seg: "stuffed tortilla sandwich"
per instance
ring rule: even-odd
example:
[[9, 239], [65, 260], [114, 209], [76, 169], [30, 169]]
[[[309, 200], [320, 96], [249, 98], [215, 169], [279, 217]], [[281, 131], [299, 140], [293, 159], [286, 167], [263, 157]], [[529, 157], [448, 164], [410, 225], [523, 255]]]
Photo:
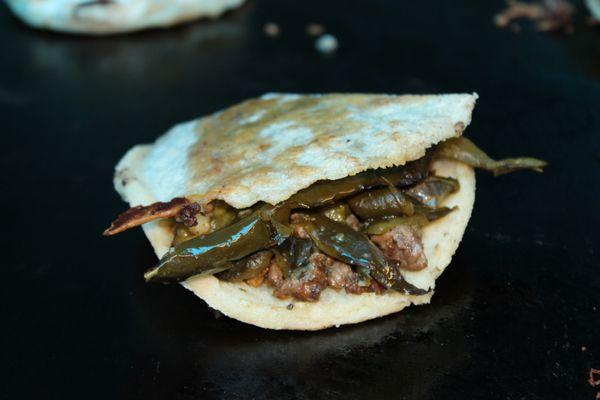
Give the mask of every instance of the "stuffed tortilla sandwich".
[[148, 282], [180, 283], [215, 309], [232, 318], [264, 328], [314, 330], [364, 321], [402, 310], [407, 305], [428, 303], [433, 295], [436, 278], [444, 271], [456, 250], [470, 218], [475, 196], [474, 166], [500, 174], [521, 169], [541, 170], [546, 163], [529, 157], [494, 161], [461, 134], [470, 122], [477, 94], [405, 96], [348, 94], [309, 95], [267, 94], [203, 118], [177, 125], [151, 145], [138, 145], [131, 149], [117, 165], [114, 183], [117, 191], [132, 206], [104, 232], [108, 236], [141, 224], [160, 261], [143, 275]]

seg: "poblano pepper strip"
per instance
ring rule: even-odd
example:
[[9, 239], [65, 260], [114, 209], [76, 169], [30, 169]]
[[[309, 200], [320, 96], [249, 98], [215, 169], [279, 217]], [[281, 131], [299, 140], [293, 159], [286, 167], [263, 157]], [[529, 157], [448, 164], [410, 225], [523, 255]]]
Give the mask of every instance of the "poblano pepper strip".
[[305, 229], [319, 250], [331, 257], [356, 267], [358, 271], [374, 279], [386, 288], [398, 290], [408, 294], [420, 295], [428, 292], [413, 286], [404, 280], [402, 276], [396, 268], [388, 262], [381, 250], [363, 233], [355, 231], [347, 225], [332, 220], [322, 215], [315, 214], [306, 217], [303, 222]]
[[464, 137], [458, 137], [449, 139], [437, 145], [435, 149], [435, 156], [448, 158], [465, 163], [474, 167], [484, 169], [492, 172], [496, 176], [519, 170], [528, 169], [539, 172], [543, 172], [543, 168], [548, 164], [545, 161], [530, 157], [510, 158], [499, 160], [495, 160], [491, 158], [471, 141]]
[[351, 213], [350, 207], [347, 204], [339, 203], [330, 206], [326, 206], [319, 209], [319, 213], [335, 221], [340, 222], [345, 222], [347, 218]]
[[291, 271], [296, 268], [302, 267], [308, 264], [309, 260], [315, 249], [312, 241], [308, 239], [303, 239], [292, 236], [284, 241], [281, 245], [273, 249], [275, 256], [275, 261], [285, 277], [289, 277]]
[[218, 279], [230, 282], [238, 282], [256, 277], [264, 271], [268, 267], [273, 256], [272, 251], [265, 250], [253, 254], [240, 260], [234, 262], [231, 268], [217, 274], [215, 275]]
[[449, 195], [458, 191], [460, 187], [458, 180], [451, 178], [447, 178], [435, 176], [430, 176], [422, 182], [404, 191], [409, 197], [430, 208], [437, 208], [443, 200], [445, 200]]
[[384, 234], [399, 226], [405, 225], [423, 227], [429, 223], [445, 216], [454, 210], [454, 208], [441, 207], [436, 209], [432, 209], [425, 207], [417, 207], [414, 214], [411, 216], [403, 216], [374, 220], [367, 222], [366, 232], [370, 235], [379, 235]]
[[351, 176], [337, 180], [327, 180], [317, 182], [307, 188], [300, 191], [283, 203], [293, 208], [312, 208], [335, 203], [340, 200], [351, 196], [371, 187], [387, 185], [387, 181], [396, 186], [408, 186], [419, 182], [428, 176], [431, 157], [429, 153], [420, 159], [410, 162], [403, 166], [390, 168], [382, 170], [370, 170]]
[[147, 271], [144, 275], [146, 281], [169, 283], [181, 281], [195, 275], [211, 275], [232, 267], [231, 261], [237, 260], [263, 249], [282, 243], [285, 239], [278, 230], [274, 227], [265, 214], [270, 210], [271, 206], [263, 206], [258, 210], [234, 223], [208, 235], [194, 238], [181, 243], [177, 245], [166, 253], [155, 267]]
[[348, 200], [348, 204], [354, 213], [363, 219], [376, 218], [384, 216], [399, 215], [412, 215], [414, 212], [414, 206], [410, 199], [400, 191], [393, 193], [388, 187], [366, 191]]

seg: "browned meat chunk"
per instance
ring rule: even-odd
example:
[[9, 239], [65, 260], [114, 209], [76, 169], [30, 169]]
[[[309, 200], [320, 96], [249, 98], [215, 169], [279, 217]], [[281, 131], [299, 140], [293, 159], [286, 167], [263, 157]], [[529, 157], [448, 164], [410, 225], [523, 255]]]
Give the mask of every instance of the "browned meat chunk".
[[335, 260], [319, 252], [315, 252], [311, 256], [308, 264], [292, 271], [290, 277], [284, 279], [282, 272], [275, 262], [271, 263], [265, 278], [267, 284], [275, 289], [273, 294], [280, 299], [292, 297], [300, 301], [314, 302], [318, 300], [322, 291], [329, 287], [335, 290], [344, 289], [347, 293], [356, 294], [371, 292], [381, 294], [386, 289], [373, 280], [364, 281], [361, 275], [353, 271], [349, 265]]
[[277, 288], [283, 284], [283, 273], [281, 270], [274, 261], [272, 261], [268, 269], [268, 271], [266, 277], [267, 283], [272, 286], [276, 288]]
[[176, 221], [184, 224], [185, 226], [190, 227], [196, 226], [198, 223], [196, 216], [201, 210], [200, 204], [196, 203], [190, 203], [181, 208], [176, 217]]
[[424, 269], [427, 265], [427, 260], [424, 253], [421, 237], [419, 230], [410, 226], [399, 226], [384, 234], [371, 236], [371, 239], [383, 252], [387, 259], [395, 263], [398, 268], [414, 271]]
[[353, 285], [356, 285], [358, 281], [355, 275], [350, 266], [341, 262], [335, 261], [326, 269], [327, 281], [328, 286], [336, 290], [340, 290]]
[[131, 208], [119, 215], [117, 219], [102, 233], [107, 236], [116, 234], [126, 230], [160, 218], [168, 218], [176, 216], [182, 208], [190, 204], [190, 201], [184, 198], [175, 198], [168, 202], [158, 202], [145, 206], [138, 206]]
[[302, 301], [313, 302], [318, 300], [322, 291], [327, 287], [327, 282], [323, 264], [315, 260], [315, 256], [319, 256], [319, 254], [314, 254], [311, 258], [311, 260], [307, 266], [298, 268], [292, 271], [289, 278], [285, 279], [274, 291], [274, 295], [279, 298], [286, 298], [291, 296], [298, 300]]

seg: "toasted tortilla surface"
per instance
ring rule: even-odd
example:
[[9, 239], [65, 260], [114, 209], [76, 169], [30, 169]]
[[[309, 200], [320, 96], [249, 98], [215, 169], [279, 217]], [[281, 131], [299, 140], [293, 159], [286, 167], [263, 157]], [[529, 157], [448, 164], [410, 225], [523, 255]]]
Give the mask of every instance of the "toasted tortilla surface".
[[[320, 179], [339, 179], [368, 169], [398, 165], [420, 158], [428, 147], [445, 139], [460, 135], [469, 122], [476, 95], [406, 96], [353, 95], [298, 96], [270, 94], [198, 120], [178, 125], [153, 144], [133, 147], [116, 166], [115, 188], [132, 207], [182, 196], [191, 196], [200, 202], [207, 203], [214, 199], [221, 199], [238, 208], [248, 207], [258, 201], [279, 202]], [[399, 311], [411, 304], [424, 304], [430, 301], [433, 291], [421, 296], [414, 296], [388, 291], [381, 295], [370, 293], [355, 295], [327, 288], [315, 303], [276, 299], [267, 286], [254, 288], [244, 283], [227, 283], [210, 276], [190, 278], [182, 284], [204, 300], [210, 306], [231, 317], [260, 327], [274, 329], [314, 330], [364, 321]], [[475, 195], [475, 177], [471, 167], [451, 160], [437, 160], [432, 167], [437, 175], [457, 178], [461, 185], [460, 191], [448, 197], [442, 205], [459, 208], [447, 216], [426, 226], [423, 231], [423, 241], [428, 267], [418, 272], [402, 271], [405, 278], [418, 287], [434, 289], [437, 278], [447, 266], [458, 246], [470, 217]], [[173, 224], [166, 219], [144, 224], [143, 228], [159, 258], [169, 249], [173, 234]], [[249, 123], [256, 123], [269, 114], [269, 119], [247, 131], [239, 127]], [[308, 119], [312, 112], [321, 113], [318, 124]], [[294, 107], [285, 103], [309, 100]], [[351, 145], [352, 141], [359, 141], [361, 145]], [[270, 156], [260, 155], [261, 149]]]
[[217, 17], [227, 10], [241, 5], [244, 0], [91, 0], [7, 0], [7, 3], [15, 15], [31, 26], [39, 28], [72, 33], [99, 35], [104, 35], [128, 32], [148, 28], [167, 27], [202, 17]]

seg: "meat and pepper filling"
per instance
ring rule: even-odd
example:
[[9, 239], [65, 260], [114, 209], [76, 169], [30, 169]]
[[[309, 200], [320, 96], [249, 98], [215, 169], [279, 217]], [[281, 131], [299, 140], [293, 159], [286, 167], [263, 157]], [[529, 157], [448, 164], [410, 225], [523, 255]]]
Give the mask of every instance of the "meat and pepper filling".
[[437, 176], [430, 171], [431, 162], [437, 158], [449, 158], [491, 171], [496, 175], [522, 169], [541, 170], [546, 163], [529, 157], [494, 161], [466, 138], [452, 138], [430, 149], [424, 157], [400, 167], [372, 170], [334, 181], [319, 181], [276, 206], [260, 202], [249, 209], [237, 210], [218, 200], [202, 205], [190, 199], [177, 198], [170, 202], [132, 208], [118, 218], [104, 234], [110, 235], [157, 218], [173, 218], [176, 224], [173, 245], [156, 266], [145, 273], [146, 280], [167, 283], [181, 281], [196, 275], [215, 275], [220, 281], [243, 282], [255, 287], [263, 285], [271, 288], [274, 296], [281, 299], [293, 298], [300, 301], [317, 301], [325, 288], [356, 294], [394, 290], [407, 294], [425, 294], [429, 288], [417, 288], [403, 279], [402, 271], [418, 271], [428, 267], [422, 241], [422, 228], [430, 222], [443, 217], [454, 210], [440, 205], [448, 196], [460, 190], [460, 183], [453, 178]]

